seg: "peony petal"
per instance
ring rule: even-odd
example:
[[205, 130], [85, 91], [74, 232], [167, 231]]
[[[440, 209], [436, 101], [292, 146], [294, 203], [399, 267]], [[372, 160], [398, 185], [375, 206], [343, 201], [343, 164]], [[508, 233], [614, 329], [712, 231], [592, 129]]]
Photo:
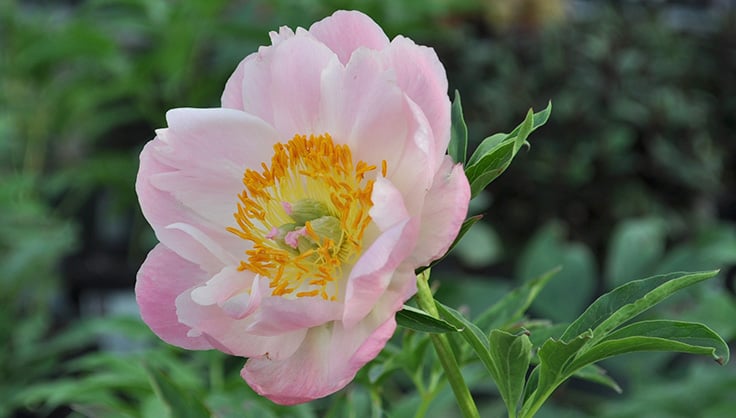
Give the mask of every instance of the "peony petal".
[[291, 300], [276, 296], [264, 299], [259, 310], [253, 319], [253, 323], [246, 330], [256, 335], [276, 335], [302, 328], [310, 328], [323, 325], [328, 322], [337, 320], [341, 318], [344, 307], [342, 303], [322, 299], [318, 297], [308, 297]]
[[407, 220], [410, 216], [405, 206], [403, 197], [400, 191], [388, 180], [382, 176], [375, 179], [372, 191], [371, 198], [372, 206], [368, 212], [371, 218], [381, 231], [387, 230], [393, 226]]
[[288, 140], [296, 134], [323, 134], [326, 128], [321, 110], [321, 88], [323, 80], [323, 72], [331, 68], [342, 67], [336, 55], [325, 46], [303, 31], [297, 31], [295, 36], [280, 42], [279, 47], [274, 49], [270, 64], [270, 84], [268, 92], [273, 109], [273, 125], [284, 139]]
[[239, 110], [245, 110], [243, 99], [244, 80], [246, 80], [245, 73], [245, 66], [246, 60], [242, 60], [238, 65], [233, 73], [226, 82], [224, 90], [221, 97], [221, 104], [223, 108], [227, 108]]
[[[346, 327], [351, 327], [368, 314], [389, 285], [396, 269], [411, 253], [416, 244], [416, 240], [418, 236], [418, 228], [416, 220], [409, 217], [405, 210], [403, 219], [397, 218], [387, 214], [392, 207], [401, 214], [403, 205], [390, 187], [390, 183], [386, 181], [379, 181], [374, 186], [374, 193], [385, 194], [387, 200], [378, 200], [371, 210], [371, 215], [377, 224], [385, 225], [393, 221], [393, 225], [381, 233], [368, 249], [364, 251], [360, 258], [353, 267], [347, 282], [345, 296], [345, 310], [342, 319]], [[386, 216], [391, 216], [388, 220], [382, 218]], [[386, 193], [380, 191], [385, 188]]]
[[207, 276], [205, 272], [192, 263], [185, 260], [163, 245], [159, 243], [148, 255], [138, 273], [135, 288], [136, 299], [139, 306], [142, 318], [155, 334], [168, 343], [188, 349], [208, 349], [212, 348], [205, 338], [186, 336], [191, 328], [179, 322], [174, 303], [175, 299], [182, 293], [206, 280]]
[[246, 271], [238, 271], [235, 266], [229, 266], [225, 268], [202, 285], [192, 290], [191, 295], [192, 300], [199, 305], [206, 306], [221, 304], [232, 297], [238, 294], [250, 291], [255, 280], [253, 273]]
[[405, 199], [412, 213], [419, 213], [424, 194], [431, 184], [434, 168], [431, 156], [434, 152], [434, 141], [430, 125], [419, 107], [397, 87], [393, 73], [382, 69], [374, 52], [363, 49], [356, 52], [345, 70], [326, 70], [323, 78], [331, 81], [323, 84], [322, 92], [324, 117], [334, 139], [338, 142], [347, 143], [350, 147], [355, 159], [380, 167], [385, 160], [387, 169], [386, 175], [404, 193], [413, 199]]
[[199, 242], [190, 235], [178, 229], [166, 229], [167, 226], [176, 221], [192, 225], [197, 224], [204, 233], [220, 242], [228, 240], [235, 241], [234, 237], [225, 231], [213, 228], [195, 214], [187, 209], [169, 193], [162, 191], [151, 184], [150, 178], [162, 172], [171, 171], [172, 168], [161, 163], [154, 158], [152, 148], [156, 145], [155, 140], [147, 143], [140, 156], [140, 166], [136, 182], [136, 189], [140, 202], [142, 212], [154, 230], [156, 236], [163, 244], [183, 258], [196, 264], [205, 271], [213, 273], [219, 271], [223, 266], [222, 260], [210, 252]]
[[160, 161], [176, 169], [150, 177], [151, 183], [161, 190], [168, 192], [199, 216], [222, 228], [234, 224], [233, 215], [237, 208], [238, 194], [243, 190], [242, 177], [246, 168], [259, 167], [262, 162], [270, 162], [277, 136], [274, 130], [260, 119], [239, 111], [228, 109], [175, 109], [167, 113], [168, 127], [161, 141], [155, 141], [154, 155]]
[[245, 357], [266, 357], [274, 359], [280, 359], [289, 357], [298, 349], [306, 334], [307, 329], [300, 329], [274, 336], [260, 336], [247, 333], [246, 329], [252, 321], [249, 317], [241, 319], [234, 318], [227, 312], [217, 305], [203, 306], [195, 302], [192, 298], [191, 292], [185, 292], [176, 298], [176, 312], [180, 321], [208, 338], [212, 346], [225, 353]]
[[356, 326], [348, 328], [338, 321], [330, 326], [312, 328], [301, 347], [292, 357], [279, 361], [263, 358], [250, 358], [240, 374], [256, 392], [279, 404], [288, 405], [300, 403], [323, 397], [343, 388], [352, 380], [359, 369], [378, 354], [392, 335], [396, 327], [393, 313], [382, 312], [367, 317]]
[[431, 125], [434, 138], [436, 142], [434, 160], [439, 164], [449, 142], [450, 132], [450, 102], [447, 94], [448, 86], [445, 70], [434, 50], [428, 47], [417, 45], [410, 39], [398, 35], [391, 43], [389, 47], [381, 52], [386, 66], [393, 69], [396, 73], [398, 83], [402, 90], [415, 102], [419, 105]]
[[456, 237], [461, 226], [466, 217], [470, 198], [470, 188], [462, 166], [458, 164], [454, 164], [449, 156], [446, 156], [434, 180], [432, 187], [427, 195], [421, 218], [421, 228], [417, 242], [417, 246], [412, 257], [415, 261], [417, 267], [426, 265], [445, 254]]
[[389, 40], [381, 28], [369, 16], [357, 11], [337, 11], [332, 15], [312, 25], [309, 31], [314, 37], [334, 51], [343, 64], [347, 64], [354, 51], [362, 47], [377, 50], [385, 49], [389, 44]]

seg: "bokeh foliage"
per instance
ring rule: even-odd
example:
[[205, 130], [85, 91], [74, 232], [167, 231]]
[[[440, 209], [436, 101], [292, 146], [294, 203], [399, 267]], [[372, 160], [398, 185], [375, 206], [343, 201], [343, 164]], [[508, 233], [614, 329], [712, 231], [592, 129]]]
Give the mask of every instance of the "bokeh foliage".
[[[541, 0], [508, 1], [496, 0], [369, 0], [191, 1], [141, 0], [35, 1], [0, 0], [0, 253], [0, 341], [7, 342], [0, 354], [0, 416], [64, 416], [72, 409], [83, 415], [159, 416], [170, 407], [166, 393], [195, 393], [221, 416], [237, 416], [238, 407], [265, 416], [342, 416], [345, 409], [363, 417], [381, 397], [393, 416], [411, 416], [419, 408], [447, 408], [452, 402], [448, 389], [440, 384], [406, 395], [410, 382], [436, 378], [439, 371], [430, 353], [415, 360], [399, 357], [402, 342], [423, 353], [428, 340], [405, 330], [381, 356], [394, 359], [378, 371], [368, 368], [358, 381], [383, 380], [383, 393], [370, 393], [359, 383], [329, 403], [283, 409], [253, 397], [237, 375], [241, 361], [209, 353], [183, 353], [157, 342], [136, 319], [79, 321], [79, 295], [90, 289], [131, 288], [136, 270], [155, 240], [139, 212], [133, 188], [139, 149], [164, 123], [168, 108], [217, 106], [224, 82], [242, 57], [268, 42], [267, 32], [281, 25], [304, 26], [342, 7], [367, 11], [392, 36], [400, 33], [436, 48], [448, 71], [451, 88], [461, 91], [473, 149], [489, 132], [512, 130], [530, 107], [541, 109], [552, 99], [554, 114], [503, 176], [473, 201], [472, 212], [486, 216], [432, 275], [441, 283], [440, 298], [448, 305], [479, 312], [513, 288], [561, 264], [563, 268], [533, 303], [530, 315], [564, 323], [575, 317], [597, 295], [632, 279], [669, 271], [723, 268], [720, 278], [676, 297], [651, 315], [706, 322], [729, 341], [736, 340], [733, 267], [736, 263], [736, 67], [736, 12], [703, 1], [690, 6], [671, 3]], [[572, 382], [540, 416], [720, 416], [736, 407], [734, 368], [720, 369], [671, 354], [647, 354], [605, 364], [625, 389], [623, 395]], [[120, 353], [97, 350], [100, 337], [111, 332], [129, 337], [139, 349]], [[473, 385], [489, 415], [501, 414], [499, 393], [483, 381]], [[682, 23], [671, 17], [684, 10], [698, 16]]]

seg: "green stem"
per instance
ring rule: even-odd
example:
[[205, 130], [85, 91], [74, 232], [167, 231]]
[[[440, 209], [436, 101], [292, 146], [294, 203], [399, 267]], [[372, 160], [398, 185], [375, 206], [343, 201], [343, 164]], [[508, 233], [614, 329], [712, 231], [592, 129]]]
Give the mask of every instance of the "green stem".
[[[444, 370], [448, 381], [453, 391], [460, 409], [464, 418], [480, 418], [479, 413], [468, 387], [463, 377], [456, 359], [448, 340], [446, 336], [442, 334], [430, 334], [430, 338]], [[429, 268], [417, 276], [417, 299], [419, 307], [434, 317], [439, 318], [439, 314], [428, 282], [429, 274]]]

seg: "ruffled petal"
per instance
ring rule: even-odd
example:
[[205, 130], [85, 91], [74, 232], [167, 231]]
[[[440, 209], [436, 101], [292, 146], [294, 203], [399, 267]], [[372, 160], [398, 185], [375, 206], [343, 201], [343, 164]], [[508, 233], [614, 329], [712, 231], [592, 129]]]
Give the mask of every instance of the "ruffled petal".
[[259, 167], [262, 162], [269, 162], [277, 139], [276, 132], [261, 120], [245, 113], [229, 109], [175, 109], [167, 113], [168, 128], [153, 150], [155, 158], [176, 169], [153, 176], [149, 179], [154, 186], [169, 193], [199, 216], [222, 228], [234, 224], [233, 215], [237, 208], [238, 194], [243, 190], [242, 177], [246, 168]]
[[256, 335], [275, 335], [303, 328], [310, 328], [323, 325], [328, 322], [339, 320], [342, 315], [344, 304], [339, 302], [324, 300], [318, 297], [309, 297], [290, 300], [277, 296], [265, 298], [256, 314], [254, 315], [252, 324], [246, 330]]
[[448, 145], [450, 136], [450, 101], [447, 93], [448, 85], [445, 70], [438, 58], [434, 49], [424, 46], [417, 45], [410, 39], [398, 35], [385, 50], [381, 51], [386, 66], [393, 69], [396, 73], [398, 83], [401, 89], [415, 102], [419, 105], [431, 125], [434, 138], [436, 142], [434, 160], [439, 163]]
[[207, 278], [207, 274], [194, 264], [185, 260], [163, 245], [159, 243], [149, 254], [138, 272], [135, 288], [136, 299], [139, 306], [142, 318], [155, 334], [168, 343], [187, 349], [208, 349], [213, 348], [204, 337], [188, 337], [189, 327], [178, 321], [174, 301], [182, 293], [200, 284]]
[[449, 156], [446, 156], [434, 180], [432, 187], [427, 195], [421, 217], [421, 228], [413, 256], [416, 266], [423, 266], [445, 254], [456, 237], [461, 226], [466, 217], [470, 198], [470, 189], [468, 181], [460, 164], [454, 164]]
[[186, 208], [170, 194], [152, 186], [150, 179], [157, 174], [173, 170], [173, 168], [162, 163], [153, 158], [155, 141], [150, 141], [144, 148], [140, 156], [140, 166], [135, 186], [143, 214], [151, 225], [159, 241], [183, 258], [198, 265], [202, 269], [207, 272], [212, 273], [219, 271], [223, 266], [221, 258], [211, 252], [191, 235], [180, 229], [166, 227], [177, 222], [190, 225], [198, 225], [200, 231], [209, 237], [220, 242], [231, 241], [233, 245], [237, 245], [234, 237], [223, 229], [215, 228]]
[[342, 63], [347, 64], [354, 51], [362, 47], [377, 50], [381, 50], [389, 45], [389, 40], [381, 28], [368, 16], [358, 11], [337, 11], [333, 15], [313, 24], [308, 31], [317, 39], [335, 52]]
[[182, 294], [177, 297], [175, 302], [177, 315], [180, 321], [192, 328], [191, 334], [198, 333], [207, 338], [214, 348], [229, 354], [245, 357], [265, 357], [273, 359], [281, 359], [289, 357], [298, 349], [307, 333], [307, 329], [299, 329], [272, 336], [259, 336], [248, 333], [246, 329], [252, 322], [249, 316], [242, 319], [233, 318], [229, 313], [217, 305], [202, 306], [194, 301], [190, 291]]
[[235, 266], [227, 266], [220, 272], [200, 286], [191, 291], [191, 297], [193, 301], [202, 306], [220, 305], [229, 299], [238, 294], [250, 291], [255, 279], [254, 273], [246, 271], [238, 271]]
[[355, 326], [349, 328], [339, 322], [327, 326], [312, 328], [299, 350], [292, 356], [281, 361], [276, 361], [263, 358], [252, 358], [247, 361], [241, 375], [255, 391], [277, 403], [287, 405], [300, 403], [323, 397], [343, 388], [352, 380], [359, 369], [378, 354], [392, 335], [396, 327], [393, 313], [381, 312], [369, 316]]

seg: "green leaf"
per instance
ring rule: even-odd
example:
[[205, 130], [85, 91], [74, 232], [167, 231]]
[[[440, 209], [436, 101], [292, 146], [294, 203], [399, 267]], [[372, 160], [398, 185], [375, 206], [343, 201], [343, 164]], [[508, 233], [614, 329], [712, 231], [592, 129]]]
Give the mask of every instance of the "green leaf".
[[627, 220], [619, 224], [614, 231], [606, 261], [606, 272], [605, 277], [610, 288], [618, 286], [633, 278], [644, 277], [653, 273], [652, 269], [664, 253], [665, 237], [665, 226], [662, 219], [655, 218]]
[[576, 371], [573, 376], [580, 379], [599, 384], [610, 388], [619, 394], [622, 393], [622, 389], [607, 373], [603, 368], [593, 364], [590, 364]]
[[500, 239], [490, 224], [481, 222], [477, 224], [467, 232], [455, 248], [453, 254], [461, 261], [463, 265], [473, 269], [480, 269], [488, 266], [499, 260], [502, 250], [502, 245]]
[[188, 391], [184, 391], [162, 372], [150, 365], [145, 365], [148, 374], [150, 383], [159, 399], [160, 399], [170, 408], [171, 416], [185, 418], [206, 418], [212, 416], [211, 412], [207, 408], [199, 397]]
[[520, 319], [542, 289], [553, 276], [560, 271], [560, 268], [554, 268], [534, 279], [527, 282], [509, 293], [483, 313], [474, 321], [481, 329], [490, 329], [503, 328]]
[[443, 319], [436, 318], [421, 310], [405, 304], [402, 309], [396, 315], [396, 320], [398, 325], [417, 331], [423, 332], [434, 333], [456, 332], [460, 330]]
[[530, 109], [524, 121], [509, 134], [495, 134], [483, 140], [468, 161], [465, 171], [471, 187], [471, 197], [475, 196], [503, 172], [509, 165], [521, 146], [525, 144], [529, 134], [542, 125], [548, 120], [551, 109], [551, 101], [546, 109], [536, 114]]
[[441, 317], [445, 319], [451, 324], [460, 330], [459, 333], [468, 343], [489, 372], [493, 376], [496, 367], [490, 353], [489, 341], [485, 333], [474, 324], [457, 311], [437, 301], [436, 305]]
[[[528, 121], [529, 116], [527, 113], [527, 116], [523, 122], [508, 134], [504, 133], [498, 133], [484, 139], [475, 151], [469, 160], [467, 165], [471, 165], [477, 163], [479, 159], [501, 143], [506, 139], [513, 138], [518, 136], [522, 128]], [[525, 141], [529, 134], [545, 124], [548, 120], [552, 109], [552, 105], [550, 101], [547, 107], [543, 110], [533, 115], [531, 122], [531, 130], [524, 136], [522, 141]]]
[[533, 114], [532, 117], [533, 117], [530, 129], [526, 133], [522, 133], [524, 123], [516, 127], [509, 135], [514, 136], [518, 135], [522, 137], [524, 142], [529, 134], [545, 124], [548, 120], [551, 114], [552, 108], [552, 103], [553, 102], [549, 101], [547, 106], [541, 111]]
[[448, 147], [448, 152], [454, 162], [465, 164], [467, 152], [468, 134], [467, 126], [464, 120], [461, 101], [459, 91], [456, 90], [451, 109], [451, 135]]
[[568, 342], [561, 339], [559, 340], [551, 339], [546, 341], [539, 350], [538, 354], [540, 362], [539, 366], [540, 370], [539, 383], [538, 391], [541, 388], [554, 388], [568, 376], [564, 376], [565, 367], [574, 357], [583, 345], [591, 339], [593, 335], [590, 331], [580, 335], [576, 338]]
[[694, 273], [673, 273], [655, 276], [646, 279], [629, 282], [601, 296], [589, 306], [587, 310], [566, 329], [561, 338], [567, 341], [589, 329], [593, 329], [593, 340], [598, 341], [602, 339], [618, 326], [640, 314], [668, 297], [678, 290], [715, 276], [718, 270]]
[[477, 163], [466, 168], [465, 172], [470, 184], [471, 192], [471, 198], [475, 196], [507, 169], [516, 153], [514, 149], [515, 145], [514, 141], [515, 137], [511, 137], [510, 140], [505, 140], [495, 148], [485, 155], [480, 158]]
[[[565, 240], [566, 232], [564, 226], [557, 222], [550, 222], [540, 229], [533, 237], [527, 245], [519, 259], [516, 270], [517, 279], [527, 280], [543, 274], [553, 268], [561, 265], [562, 269], [533, 302], [532, 309], [539, 315], [557, 322], [572, 322], [586, 307], [594, 295], [596, 283], [597, 270], [594, 256], [589, 248], [579, 243], [571, 243]], [[572, 293], [569, 289], [576, 289]]]
[[698, 323], [668, 320], [650, 320], [637, 322], [621, 328], [610, 334], [603, 340], [581, 353], [569, 367], [571, 371], [576, 370], [586, 365], [614, 356], [627, 353], [643, 351], [669, 351], [709, 355], [722, 365], [729, 361], [729, 350], [728, 346], [719, 335], [705, 325]]
[[525, 396], [526, 400], [522, 408], [521, 417], [532, 416], [555, 389], [570, 376], [566, 374], [566, 365], [573, 359], [576, 354], [592, 337], [592, 333], [588, 331], [569, 341], [550, 339], [546, 341], [538, 351], [539, 364], [533, 371], [528, 383]]
[[532, 354], [532, 344], [526, 334], [515, 335], [499, 330], [494, 330], [490, 333], [489, 342], [490, 348], [489, 352], [494, 364], [492, 376], [497, 385], [502, 398], [511, 416], [515, 416], [519, 401], [523, 392], [525, 380]]

